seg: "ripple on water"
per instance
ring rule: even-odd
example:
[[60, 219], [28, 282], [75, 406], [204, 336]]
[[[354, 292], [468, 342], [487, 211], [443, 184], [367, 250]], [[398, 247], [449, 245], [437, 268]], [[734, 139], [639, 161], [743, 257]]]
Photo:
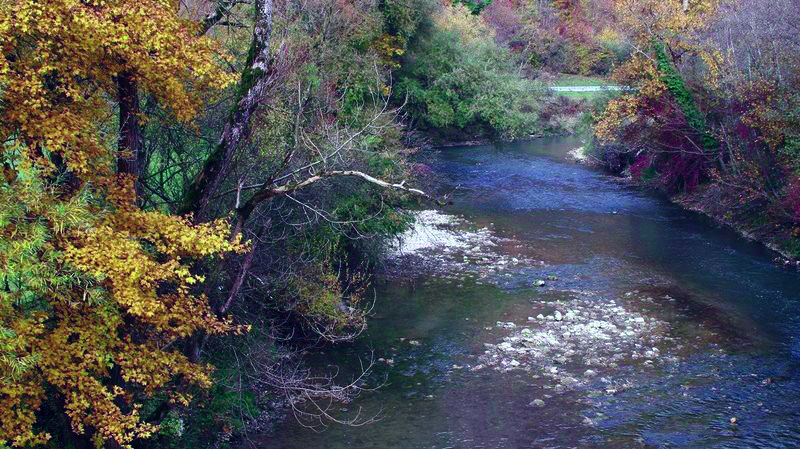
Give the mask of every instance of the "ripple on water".
[[[421, 211], [416, 224], [389, 253], [384, 276], [389, 284], [368, 332], [380, 348], [390, 345], [376, 374], [384, 375], [385, 387], [356, 401], [358, 406], [385, 411], [384, 420], [372, 426], [355, 429], [332, 428], [320, 436], [296, 427], [261, 440], [258, 448], [505, 448], [538, 447], [623, 449], [636, 448], [800, 448], [800, 336], [798, 280], [773, 268], [767, 254], [660, 200], [592, 172], [541, 155], [542, 142], [506, 151], [489, 147], [459, 149], [438, 154], [437, 171], [463, 187], [455, 192], [458, 214]], [[370, 341], [353, 344], [361, 355], [370, 351]], [[347, 358], [331, 355], [334, 364]]]

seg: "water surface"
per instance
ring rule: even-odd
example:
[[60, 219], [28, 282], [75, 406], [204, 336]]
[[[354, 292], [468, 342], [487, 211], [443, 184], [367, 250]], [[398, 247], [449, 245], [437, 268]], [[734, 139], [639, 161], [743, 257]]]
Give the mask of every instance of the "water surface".
[[[343, 378], [353, 374], [359, 360], [380, 359], [365, 386], [382, 386], [346, 405], [337, 405], [330, 411], [345, 419], [358, 411], [379, 421], [360, 427], [332, 425], [320, 432], [288, 419], [269, 435], [249, 436], [253, 448], [800, 448], [800, 301], [800, 275], [773, 265], [771, 252], [672, 204], [665, 199], [566, 160], [567, 151], [581, 144], [573, 138], [558, 138], [506, 145], [451, 148], [434, 153], [429, 164], [454, 194], [454, 205], [443, 212], [462, 218], [464, 232], [485, 229], [496, 243], [477, 252], [459, 248], [399, 260], [407, 265], [405, 276], [387, 276], [377, 282], [377, 301], [368, 331], [357, 341], [315, 357], [319, 369], [332, 362], [344, 366]], [[538, 358], [514, 355], [491, 366], [493, 348], [524, 328], [557, 336], [574, 331], [575, 323], [536, 320], [534, 316], [572, 308], [584, 316], [590, 313], [632, 323], [637, 316], [647, 323], [626, 345], [598, 340], [566, 352], [556, 346]], [[519, 359], [521, 367], [507, 365], [510, 359]], [[605, 351], [617, 351], [615, 358], [603, 357]], [[515, 323], [514, 330], [498, 323]], [[459, 263], [448, 268], [449, 258]]]

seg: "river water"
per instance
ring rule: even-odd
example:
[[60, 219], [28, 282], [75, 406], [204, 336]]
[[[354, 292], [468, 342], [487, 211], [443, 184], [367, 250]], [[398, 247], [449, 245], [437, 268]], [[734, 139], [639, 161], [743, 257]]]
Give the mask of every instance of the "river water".
[[367, 332], [357, 341], [311, 357], [319, 370], [332, 363], [341, 366], [340, 380], [355, 376], [361, 363], [376, 362], [363, 387], [372, 388], [347, 405], [334, 404], [329, 411], [338, 418], [377, 418], [364, 426], [333, 425], [311, 429], [289, 418], [268, 435], [250, 436], [248, 447], [263, 448], [800, 448], [800, 275], [773, 265], [771, 252], [674, 205], [664, 199], [567, 160], [567, 151], [581, 144], [574, 138], [553, 138], [513, 144], [451, 148], [435, 152], [428, 164], [453, 194], [454, 205], [443, 210], [422, 212], [416, 229], [394, 253], [385, 274], [376, 283], [376, 302]]

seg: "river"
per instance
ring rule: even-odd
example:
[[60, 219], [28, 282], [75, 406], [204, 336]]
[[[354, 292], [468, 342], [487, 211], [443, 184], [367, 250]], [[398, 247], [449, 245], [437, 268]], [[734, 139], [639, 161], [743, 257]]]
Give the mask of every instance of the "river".
[[375, 448], [799, 448], [800, 439], [800, 275], [773, 265], [773, 253], [694, 213], [683, 210], [663, 198], [567, 160], [567, 151], [581, 144], [575, 138], [553, 138], [511, 144], [449, 148], [433, 153], [428, 164], [453, 194], [454, 204], [440, 212], [426, 211], [376, 283], [376, 303], [366, 333], [355, 342], [311, 356], [318, 369], [334, 363], [343, 367], [340, 379], [355, 375], [360, 362], [376, 361], [364, 387], [372, 388], [347, 405], [335, 405], [330, 412], [342, 418], [377, 418], [375, 422], [355, 427], [333, 424], [324, 429], [309, 429], [290, 417], [266, 435], [250, 435], [247, 447], [262, 449]]

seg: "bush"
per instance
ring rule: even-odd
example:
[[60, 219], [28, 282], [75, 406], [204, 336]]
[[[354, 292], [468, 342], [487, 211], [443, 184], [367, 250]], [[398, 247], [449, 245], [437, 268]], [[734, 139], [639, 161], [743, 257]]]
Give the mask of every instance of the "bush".
[[498, 45], [494, 39], [485, 39], [493, 33], [486, 24], [463, 6], [444, 7], [435, 15], [435, 25], [430, 31], [430, 36], [419, 40], [411, 50], [398, 76], [399, 80], [396, 87], [399, 97], [407, 99], [409, 110], [423, 128], [455, 128], [468, 131], [485, 131], [505, 137], [518, 137], [536, 131], [544, 91], [538, 83], [525, 79], [509, 50]]

